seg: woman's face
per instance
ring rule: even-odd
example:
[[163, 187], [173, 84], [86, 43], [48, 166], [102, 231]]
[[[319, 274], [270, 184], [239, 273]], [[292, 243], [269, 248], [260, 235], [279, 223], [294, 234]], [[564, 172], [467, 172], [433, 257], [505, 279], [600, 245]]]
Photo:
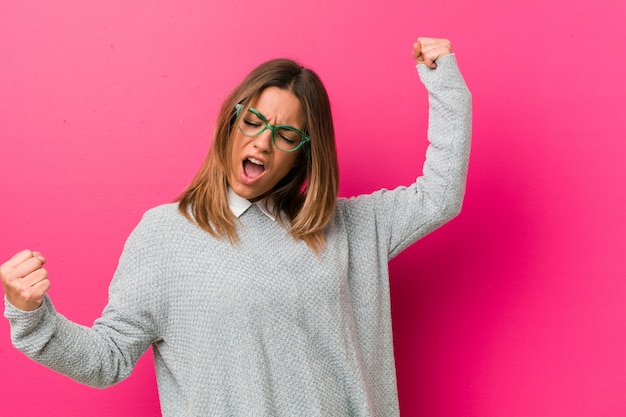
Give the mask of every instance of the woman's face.
[[[229, 184], [236, 194], [253, 202], [265, 197], [292, 169], [299, 164], [301, 149], [294, 152], [284, 152], [276, 148], [272, 142], [272, 133], [269, 128], [258, 136], [248, 136], [243, 134], [238, 127], [245, 115], [241, 115], [236, 123], [231, 155], [231, 167], [228, 177]], [[287, 125], [303, 130], [305, 119], [300, 102], [291, 92], [274, 87], [267, 87], [250, 106], [263, 114], [271, 125]]]

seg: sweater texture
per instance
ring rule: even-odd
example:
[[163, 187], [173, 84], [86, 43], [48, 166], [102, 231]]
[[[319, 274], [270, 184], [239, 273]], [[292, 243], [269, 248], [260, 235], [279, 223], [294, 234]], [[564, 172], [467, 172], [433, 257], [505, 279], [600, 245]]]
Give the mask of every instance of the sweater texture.
[[239, 218], [239, 244], [230, 244], [227, 239], [216, 239], [184, 218], [173, 203], [149, 210], [127, 240], [110, 288], [108, 305], [91, 328], [75, 324], [57, 312], [47, 295], [40, 309], [23, 313], [5, 300], [5, 315], [10, 321], [13, 344], [29, 357], [84, 384], [102, 388], [120, 382], [130, 374], [138, 358], [152, 345], [162, 412], [165, 417], [244, 416], [394, 417], [399, 415], [390, 312], [388, 261], [403, 249], [459, 214], [464, 193], [471, 133], [471, 96], [457, 67], [455, 55], [440, 57], [434, 70], [419, 64], [418, 72], [429, 93], [429, 146], [421, 177], [412, 185], [339, 200], [333, 218], [326, 231], [326, 247], [318, 258], [302, 241], [295, 241], [283, 227], [263, 214], [256, 204], [249, 207]]

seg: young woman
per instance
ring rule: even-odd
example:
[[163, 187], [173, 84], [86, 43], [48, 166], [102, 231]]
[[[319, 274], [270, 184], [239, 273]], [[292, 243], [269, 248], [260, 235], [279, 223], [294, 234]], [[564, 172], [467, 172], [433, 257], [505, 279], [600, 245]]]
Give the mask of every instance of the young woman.
[[218, 119], [214, 141], [206, 159], [190, 186], [175, 203], [149, 210], [128, 239], [110, 288], [108, 305], [91, 329], [71, 322], [56, 312], [46, 292], [50, 286], [44, 266], [45, 259], [39, 252], [22, 251], [0, 267], [6, 302], [5, 316], [11, 321], [13, 344], [33, 359], [86, 384], [103, 388], [127, 378], [139, 357], [152, 345], [163, 416], [398, 416], [398, 409], [389, 302], [388, 260], [411, 244], [458, 214], [463, 198], [471, 132], [471, 99], [447, 40], [421, 38], [412, 46], [419, 74], [430, 95], [429, 146], [422, 175], [413, 185], [348, 199], [337, 199], [338, 175], [331, 111], [326, 93], [317, 75], [290, 60], [274, 60], [257, 67], [225, 100]]

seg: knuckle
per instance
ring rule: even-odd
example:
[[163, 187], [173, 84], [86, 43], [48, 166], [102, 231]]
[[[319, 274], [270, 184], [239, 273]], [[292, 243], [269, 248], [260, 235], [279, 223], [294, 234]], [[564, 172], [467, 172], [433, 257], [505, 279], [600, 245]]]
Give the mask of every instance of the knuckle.
[[6, 282], [10, 282], [18, 280], [20, 278], [18, 274], [15, 270], [10, 270], [12, 271], [8, 271], [4, 276], [3, 274], [3, 281]]
[[42, 259], [36, 258], [38, 257], [34, 257], [29, 260], [34, 264], [34, 268], [36, 269], [40, 268], [43, 264], [41, 260]]
[[39, 281], [43, 281], [48, 279], [48, 272], [45, 270], [43, 269], [39, 271], [38, 278]]
[[23, 294], [27, 292], [30, 287], [23, 284], [21, 280], [19, 280], [12, 283], [11, 286], [15, 292], [19, 294]]
[[13, 274], [12, 274], [9, 272], [0, 272], [0, 279], [1, 279], [3, 283], [8, 283], [14, 280], [13, 278]]
[[29, 287], [27, 288], [23, 288], [20, 294], [23, 299], [30, 301], [36, 299], [38, 296], [38, 294], [34, 287]]

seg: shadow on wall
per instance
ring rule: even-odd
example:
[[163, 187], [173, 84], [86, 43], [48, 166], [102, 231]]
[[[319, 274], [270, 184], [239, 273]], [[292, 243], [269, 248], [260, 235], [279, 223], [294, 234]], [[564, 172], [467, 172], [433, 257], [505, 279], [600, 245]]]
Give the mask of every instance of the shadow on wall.
[[465, 203], [461, 215], [450, 223], [409, 248], [390, 263], [393, 326], [400, 404], [403, 416], [444, 415], [447, 411], [466, 416], [480, 402], [482, 373], [491, 345], [497, 342], [499, 325], [519, 301], [520, 292], [528, 278], [527, 262], [520, 257], [535, 241], [528, 209], [529, 199], [519, 191], [528, 188], [518, 182], [523, 180], [510, 164], [505, 175], [496, 175], [497, 170], [482, 162], [473, 163], [479, 168], [471, 171]]

